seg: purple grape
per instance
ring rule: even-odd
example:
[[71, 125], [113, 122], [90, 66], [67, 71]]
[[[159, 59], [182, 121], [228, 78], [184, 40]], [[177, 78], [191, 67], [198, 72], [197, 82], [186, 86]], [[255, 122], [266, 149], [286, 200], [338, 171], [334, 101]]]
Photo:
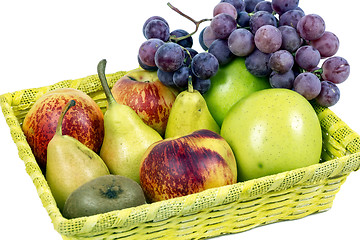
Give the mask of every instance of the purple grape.
[[250, 55], [246, 57], [245, 61], [245, 65], [247, 69], [251, 74], [255, 76], [262, 77], [268, 76], [271, 72], [271, 70], [269, 66], [268, 65], [269, 59], [271, 55], [269, 54], [264, 53], [257, 49], [255, 49]]
[[239, 12], [244, 11], [245, 9], [245, 4], [244, 0], [222, 0], [219, 2], [224, 2], [229, 3], [235, 7], [238, 13]]
[[290, 26], [284, 25], [285, 26], [281, 26], [278, 28], [282, 34], [282, 44], [281, 48], [288, 51], [292, 53], [297, 51], [296, 50], [302, 45], [303, 41], [303, 39], [299, 36], [295, 28], [294, 28]]
[[152, 67], [156, 66], [155, 61], [155, 54], [159, 47], [163, 45], [164, 43], [162, 40], [154, 38], [155, 39], [150, 39], [141, 44], [138, 54], [141, 61], [143, 63], [148, 66]]
[[211, 43], [217, 39], [217, 38], [214, 32], [210, 26], [209, 26], [205, 28], [203, 34], [203, 39], [204, 45], [208, 48], [210, 47]]
[[304, 10], [298, 6], [299, 7], [297, 7], [293, 10], [298, 10], [304, 13], [305, 14]]
[[192, 59], [195, 55], [199, 54], [198, 53], [195, 49], [187, 47], [188, 48], [185, 48], [187, 53], [189, 54], [189, 52]]
[[237, 11], [235, 7], [232, 4], [224, 2], [220, 2], [214, 7], [213, 12], [213, 16], [215, 16], [221, 13], [223, 13], [227, 14], [231, 16], [235, 19], [237, 19]]
[[321, 75], [324, 80], [332, 82], [336, 84], [339, 84], [343, 82], [349, 77], [350, 71], [350, 66], [346, 59], [345, 59], [341, 57], [334, 56], [336, 57], [331, 57], [327, 59], [323, 62], [322, 67], [323, 72]]
[[203, 50], [207, 51], [208, 49], [209, 48], [205, 45], [204, 38], [204, 32], [207, 27], [206, 27], [203, 29], [202, 30], [199, 35], [199, 42], [200, 46], [204, 49]]
[[290, 10], [292, 10], [298, 7], [299, 1], [300, 0], [272, 0], [272, 6], [275, 12], [281, 15], [286, 12]]
[[137, 60], [138, 58], [138, 62], [141, 68], [148, 71], [156, 71], [158, 69], [157, 66], [149, 66], [143, 63], [140, 58], [138, 54]]
[[175, 43], [169, 42], [164, 44], [163, 44], [157, 51], [155, 55], [155, 62], [157, 67], [161, 70], [167, 72], [173, 72], [179, 69], [183, 64], [185, 56], [184, 52], [181, 46]]
[[229, 49], [228, 42], [227, 40], [220, 39], [216, 39], [210, 46], [208, 52], [212, 54], [216, 57], [218, 61], [220, 66], [224, 65], [230, 62], [235, 56]]
[[248, 13], [244, 11], [240, 11], [242, 12], [238, 12], [237, 24], [241, 27], [243, 28], [248, 27], [249, 27], [249, 25], [250, 17]]
[[192, 59], [196, 54], [197, 56], [198, 52], [192, 48], [186, 48], [184, 49], [183, 49], [185, 54], [185, 58], [184, 63], [186, 66], [190, 66], [191, 64]]
[[280, 49], [280, 48], [282, 44], [282, 35], [279, 29], [271, 25], [264, 25], [257, 30], [254, 37], [254, 41], [257, 48], [261, 51], [265, 53], [272, 53]]
[[206, 93], [210, 88], [211, 86], [211, 80], [209, 79], [201, 79], [194, 77], [193, 79], [192, 77], [193, 88], [198, 91], [202, 94]]
[[275, 71], [274, 71], [270, 74], [269, 81], [270, 85], [274, 88], [280, 88], [293, 89], [293, 85], [295, 77], [294, 73], [292, 70], [288, 70], [290, 71], [283, 73], [279, 73]]
[[205, 80], [203, 79], [208, 79], [215, 75], [217, 72], [219, 67], [219, 63], [215, 56], [212, 54], [207, 52], [203, 52], [198, 54], [193, 58], [191, 65], [191, 68], [194, 75], [199, 78]]
[[230, 50], [234, 55], [239, 56], [248, 56], [255, 48], [254, 37], [252, 33], [248, 30], [243, 28], [238, 28], [240, 29], [237, 29], [231, 33], [228, 39], [228, 45]]
[[161, 20], [152, 20], [146, 25], [145, 30], [145, 35], [146, 39], [156, 38], [166, 42], [168, 41], [170, 36], [169, 27], [166, 23]]
[[336, 35], [331, 32], [325, 31], [324, 35], [318, 39], [316, 40], [311, 41], [310, 44], [319, 51], [322, 58], [326, 58], [335, 55], [339, 48], [339, 40]]
[[255, 7], [259, 2], [264, 1], [262, 0], [244, 0], [245, 4], [245, 11], [249, 13], [252, 13], [254, 11]]
[[290, 10], [286, 12], [279, 17], [279, 26], [283, 26], [286, 25], [290, 26], [294, 28], [296, 28], [298, 23], [301, 18], [305, 16], [305, 15], [302, 11], [298, 10]]
[[[186, 48], [187, 47], [191, 48], [193, 45], [193, 38], [190, 36], [186, 38], [179, 41], [175, 40], [176, 39], [171, 39], [171, 41], [176, 43]], [[176, 38], [183, 37], [188, 35], [190, 34], [186, 31], [182, 29], [178, 29], [173, 31], [170, 33], [170, 36], [175, 36]]]
[[268, 1], [259, 1], [261, 2], [257, 3], [254, 9], [254, 12], [260, 11], [264, 11], [268, 12], [272, 14], [274, 10], [273, 11], [272, 4], [272, 3]]
[[225, 39], [235, 30], [237, 26], [236, 19], [229, 15], [224, 13], [220, 13], [213, 18], [210, 24], [210, 26], [217, 39]]
[[174, 72], [173, 77], [173, 81], [176, 86], [180, 88], [185, 88], [188, 86], [188, 82], [189, 78], [192, 74], [191, 68], [190, 68], [186, 66], [182, 66], [181, 68]]
[[340, 97], [340, 91], [338, 87], [333, 83], [328, 81], [322, 81], [321, 84], [321, 89], [320, 93], [316, 98], [316, 102], [320, 105], [324, 107], [330, 107], [334, 105], [339, 101]]
[[319, 51], [313, 47], [308, 45], [304, 46], [303, 46], [298, 49], [295, 54], [295, 60], [298, 65], [302, 68], [308, 71], [310, 71], [314, 69], [319, 63], [321, 59], [321, 57]]
[[287, 72], [291, 70], [294, 64], [294, 59], [293, 55], [289, 52], [285, 50], [281, 50], [274, 52], [271, 56], [269, 60], [269, 66], [272, 70], [277, 72], [279, 73], [283, 73]]
[[162, 83], [166, 86], [173, 87], [175, 86], [173, 79], [174, 72], [166, 72], [159, 69], [157, 71], [157, 75], [159, 79], [161, 82]]
[[294, 82], [294, 90], [303, 96], [308, 100], [312, 100], [318, 96], [321, 90], [321, 83], [318, 77], [314, 74], [309, 72], [299, 74], [295, 79]]
[[325, 30], [325, 23], [324, 21], [319, 15], [315, 14], [309, 14], [307, 15], [306, 15], [300, 19], [297, 25], [297, 30], [302, 38], [306, 40], [310, 41], [318, 39], [324, 34]]
[[261, 27], [265, 25], [271, 25], [277, 27], [277, 20], [274, 15], [273, 15], [268, 12], [264, 11], [257, 11], [259, 12], [255, 12], [250, 18], [249, 24], [251, 32], [254, 34], [255, 34], [257, 30]]
[[144, 23], [142, 31], [143, 31], [143, 35], [144, 35], [146, 39], [145, 30], [146, 26], [150, 21], [155, 20], [160, 20], [164, 22], [167, 26], [169, 26], [168, 22], [163, 18], [159, 16], [153, 16], [151, 17], [144, 22], [146, 23]]

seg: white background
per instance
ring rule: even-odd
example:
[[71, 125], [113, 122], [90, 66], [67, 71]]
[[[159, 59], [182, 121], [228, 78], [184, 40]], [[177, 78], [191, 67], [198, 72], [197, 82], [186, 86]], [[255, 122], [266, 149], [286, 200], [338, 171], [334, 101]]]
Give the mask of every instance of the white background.
[[[107, 74], [120, 70], [129, 70], [137, 67], [137, 52], [140, 45], [145, 40], [142, 34], [142, 25], [147, 18], [154, 15], [163, 16], [169, 23], [172, 29], [183, 28], [190, 32], [194, 29], [193, 24], [171, 10], [166, 5], [167, 1], [122, 1], [106, 0], [100, 1], [86, 0], [68, 1], [13, 0], [0, 2], [0, 59], [1, 83], [0, 94], [17, 90], [44, 86], [56, 83], [62, 80], [73, 79], [95, 74], [98, 61], [104, 58], [108, 59]], [[0, 212], [2, 220], [0, 227], [0, 239], [62, 239], [54, 229], [50, 219], [42, 205], [35, 188], [25, 170], [24, 164], [17, 155], [17, 149], [11, 138], [9, 129], [3, 117], [0, 117], [0, 184], [1, 188], [0, 203]], [[358, 227], [360, 196], [360, 172], [355, 172], [350, 175], [338, 194], [330, 211], [314, 215], [298, 220], [272, 224], [239, 234], [220, 237], [217, 239], [256, 239], [265, 238], [269, 240], [306, 239], [340, 239], [355, 239], [358, 233]], [[331, 109], [353, 129], [360, 134], [359, 100], [360, 76], [359, 69], [358, 16], [359, 2], [347, 0], [340, 1], [330, 0], [300, 0], [300, 6], [308, 13], [317, 13], [324, 18], [328, 30], [334, 32], [340, 39], [340, 49], [337, 54], [347, 59], [351, 66], [351, 74], [349, 79], [340, 85], [341, 95], [340, 102]], [[172, 0], [171, 3], [196, 19], [208, 18], [212, 16], [212, 10], [219, 0], [194, 1], [184, 0]], [[194, 37], [195, 49], [202, 51], [198, 43], [198, 34]], [[201, 28], [208, 24], [204, 23]]]

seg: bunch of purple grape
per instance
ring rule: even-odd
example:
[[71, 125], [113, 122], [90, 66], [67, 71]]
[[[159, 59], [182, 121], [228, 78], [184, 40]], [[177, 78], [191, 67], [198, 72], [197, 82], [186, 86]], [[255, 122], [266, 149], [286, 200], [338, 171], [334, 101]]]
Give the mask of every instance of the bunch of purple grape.
[[[350, 74], [350, 66], [344, 58], [335, 55], [339, 47], [339, 39], [335, 34], [326, 30], [324, 21], [318, 14], [306, 14], [299, 6], [299, 0], [274, 0], [270, 1], [256, 0], [222, 0], [213, 8], [213, 18], [209, 19], [210, 25], [201, 30], [198, 41], [205, 52], [199, 53], [192, 48], [193, 38], [187, 31], [180, 29], [170, 32], [169, 25], [166, 20], [158, 16], [153, 16], [146, 21], [143, 27], [143, 33], [147, 40], [140, 47], [138, 57], [139, 64], [145, 69], [157, 72], [159, 79], [166, 85], [183, 89], [187, 87], [189, 79], [192, 79], [193, 87], [204, 94], [210, 87], [211, 83], [210, 78], [216, 74], [219, 67], [225, 65], [237, 57], [244, 57], [247, 70], [252, 74], [259, 77], [268, 77], [271, 87], [292, 89], [302, 95], [308, 100], [314, 100], [319, 104], [326, 107], [332, 106], [337, 103], [340, 97], [340, 91], [337, 84], [344, 82]], [[324, 60], [320, 68], [319, 65], [322, 58]]]
[[210, 78], [217, 73], [219, 66], [218, 60], [212, 54], [205, 52], [199, 53], [192, 48], [193, 44], [193, 38], [188, 32], [182, 29], [178, 29], [170, 32], [168, 23], [164, 18], [157, 16], [152, 16], [143, 24], [143, 34], [147, 40], [140, 45], [138, 56], [138, 61], [141, 67], [150, 71], [157, 71], [158, 78], [164, 85], [174, 87], [181, 89], [186, 89], [190, 78], [194, 89], [198, 90], [202, 94], [206, 92], [210, 87], [211, 83]]
[[[247, 70], [255, 76], [268, 77], [272, 87], [292, 89], [302, 95], [308, 100], [315, 100], [318, 104], [328, 107], [337, 103], [340, 97], [340, 92], [337, 84], [344, 82], [348, 78], [350, 71], [350, 66], [344, 58], [334, 56], [339, 49], [339, 40], [335, 34], [325, 30], [325, 22], [319, 15], [313, 14], [306, 15], [299, 6], [299, 0], [272, 0], [272, 2], [259, 0], [223, 0], [214, 7], [213, 18], [209, 26], [203, 29], [199, 38], [202, 47], [218, 59], [220, 66], [228, 63], [235, 57], [246, 57], [245, 63]], [[321, 60], [327, 58], [322, 64], [321, 68], [318, 66]]]

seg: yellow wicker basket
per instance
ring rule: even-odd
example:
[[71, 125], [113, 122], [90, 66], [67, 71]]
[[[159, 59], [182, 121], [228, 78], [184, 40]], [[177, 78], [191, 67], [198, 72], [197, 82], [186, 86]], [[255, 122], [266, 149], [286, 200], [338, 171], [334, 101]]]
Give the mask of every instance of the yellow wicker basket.
[[[50, 86], [17, 91], [0, 96], [0, 102], [5, 119], [10, 129], [13, 140], [17, 146], [20, 158], [24, 161], [26, 170], [36, 187], [38, 194], [56, 229], [64, 239], [199, 239], [208, 238], [225, 234], [242, 232], [258, 226], [279, 221], [301, 218], [310, 214], [327, 210], [332, 206], [335, 195], [350, 173], [359, 169], [360, 165], [360, 136], [352, 130], [328, 108], [314, 106], [320, 120], [323, 132], [323, 149], [321, 163], [307, 167], [274, 175], [209, 190], [196, 194], [132, 208], [86, 217], [69, 220], [62, 217], [44, 177], [34, 157], [21, 128], [22, 122], [27, 112], [35, 101], [43, 94], [53, 89], [69, 87], [82, 90], [94, 99], [105, 112], [106, 100], [97, 74], [80, 79], [63, 81]], [[126, 72], [122, 71], [107, 75], [110, 87]]]

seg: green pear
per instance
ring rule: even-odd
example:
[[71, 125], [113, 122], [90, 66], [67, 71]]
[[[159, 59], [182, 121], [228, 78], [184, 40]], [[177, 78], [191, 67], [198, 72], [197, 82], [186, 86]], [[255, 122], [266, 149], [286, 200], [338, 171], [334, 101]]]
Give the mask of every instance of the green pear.
[[205, 100], [202, 95], [198, 91], [193, 89], [191, 80], [190, 76], [189, 82], [188, 89], [183, 91], [177, 96], [173, 105], [170, 112], [168, 121], [165, 133], [165, 138], [179, 137], [190, 134], [196, 130], [207, 129], [219, 133], [220, 129], [218, 125], [210, 113]]
[[105, 73], [106, 60], [104, 59], [98, 63], [98, 74], [108, 102], [108, 108], [104, 115], [104, 138], [100, 153], [101, 158], [103, 159], [112, 174], [125, 176], [139, 183], [140, 183], [139, 177], [141, 158], [148, 147], [155, 142], [162, 140], [162, 138], [158, 132], [143, 122], [143, 121], [131, 107], [117, 103], [112, 94], [108, 85]]
[[72, 192], [82, 185], [98, 177], [110, 174], [108, 169], [103, 160], [93, 151], [76, 139], [70, 136], [64, 135], [62, 133], [62, 125], [63, 119], [66, 113], [71, 107], [75, 105], [75, 100], [70, 100], [64, 108], [61, 114], [57, 125], [56, 132], [54, 136], [49, 143], [47, 149], [47, 154], [46, 177], [49, 186], [60, 210], [62, 210], [66, 200]]

